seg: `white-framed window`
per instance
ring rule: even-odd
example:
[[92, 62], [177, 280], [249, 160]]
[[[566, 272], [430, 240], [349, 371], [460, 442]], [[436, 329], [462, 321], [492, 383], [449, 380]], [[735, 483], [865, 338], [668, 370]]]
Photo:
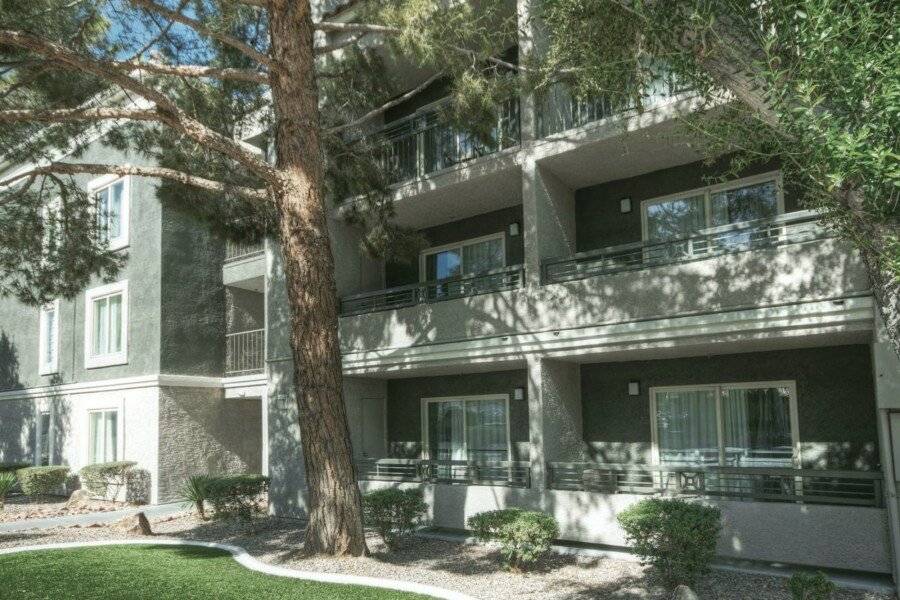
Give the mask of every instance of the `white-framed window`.
[[651, 426], [654, 463], [665, 465], [700, 465], [742, 467], [798, 467], [800, 463], [799, 432], [795, 381], [772, 381], [650, 388]]
[[58, 373], [59, 337], [59, 327], [60, 301], [57, 299], [40, 308], [39, 317], [39, 374], [44, 375]]
[[93, 199], [96, 213], [98, 238], [108, 244], [109, 249], [114, 250], [129, 246], [130, 177], [119, 177], [114, 175], [101, 177], [90, 182], [88, 186], [89, 193]]
[[781, 173], [776, 171], [719, 184], [643, 201], [642, 206], [642, 220], [643, 240], [649, 242], [664, 242], [688, 238], [710, 229], [732, 225], [739, 223], [774, 217], [784, 212], [784, 199]]
[[85, 321], [85, 368], [92, 368], [127, 363], [128, 313], [128, 281], [121, 281], [88, 290], [86, 294]]
[[119, 421], [119, 412], [115, 409], [105, 409], [88, 411], [88, 463], [92, 464], [118, 461]]
[[36, 446], [35, 451], [34, 461], [36, 465], [43, 466], [52, 464], [55, 443], [54, 436], [54, 428], [52, 414], [51, 410], [43, 410], [37, 413], [35, 442]]
[[423, 458], [427, 460], [452, 461], [501, 462], [509, 461], [511, 455], [509, 401], [508, 394], [490, 395], [422, 398]]
[[420, 258], [420, 278], [421, 282], [446, 280], [464, 276], [488, 272], [506, 266], [506, 258], [505, 237], [504, 232], [499, 233], [432, 248], [427, 249], [422, 252]]

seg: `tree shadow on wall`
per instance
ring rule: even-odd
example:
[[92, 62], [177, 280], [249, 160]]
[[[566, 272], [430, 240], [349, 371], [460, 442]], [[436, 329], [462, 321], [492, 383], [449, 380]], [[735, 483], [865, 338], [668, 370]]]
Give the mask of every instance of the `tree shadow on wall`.
[[5, 332], [0, 331], [0, 391], [19, 389], [24, 388], [19, 378], [19, 367], [18, 352], [15, 346]]

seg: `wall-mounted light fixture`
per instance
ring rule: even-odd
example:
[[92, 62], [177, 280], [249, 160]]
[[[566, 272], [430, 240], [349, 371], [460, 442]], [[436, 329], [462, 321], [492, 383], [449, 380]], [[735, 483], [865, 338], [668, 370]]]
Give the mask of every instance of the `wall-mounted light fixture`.
[[514, 388], [513, 393], [514, 400], [523, 400], [525, 395], [525, 391], [523, 387], [516, 387], [518, 388]]
[[630, 197], [625, 197], [620, 200], [620, 213], [630, 213], [632, 209], [632, 202]]
[[640, 381], [633, 380], [628, 382], [628, 394], [631, 396], [640, 396]]
[[514, 222], [509, 224], [509, 237], [517, 237], [520, 233], [520, 226], [518, 222]]

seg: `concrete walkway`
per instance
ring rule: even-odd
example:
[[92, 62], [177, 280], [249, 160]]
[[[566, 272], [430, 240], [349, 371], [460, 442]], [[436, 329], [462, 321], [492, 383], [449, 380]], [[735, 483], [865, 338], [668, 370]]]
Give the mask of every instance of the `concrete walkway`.
[[115, 511], [89, 513], [77, 515], [54, 517], [38, 519], [28, 519], [4, 523], [0, 523], [0, 534], [17, 532], [36, 529], [45, 529], [77, 525], [86, 526], [94, 524], [114, 522], [126, 516], [140, 512], [144, 512], [149, 519], [157, 518], [183, 511], [185, 507], [183, 502], [158, 505], [137, 506]]

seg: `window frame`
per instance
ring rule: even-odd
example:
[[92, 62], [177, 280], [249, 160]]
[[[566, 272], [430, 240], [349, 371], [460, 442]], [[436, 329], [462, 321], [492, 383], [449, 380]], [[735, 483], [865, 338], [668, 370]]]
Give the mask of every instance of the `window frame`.
[[115, 184], [121, 181], [123, 183], [122, 198], [122, 204], [120, 218], [120, 224], [121, 230], [120, 235], [116, 238], [108, 240], [108, 249], [113, 251], [128, 247], [130, 244], [130, 214], [131, 176], [106, 175], [90, 181], [88, 184], [88, 193], [94, 206], [95, 214], [97, 209], [97, 194], [102, 191], [111, 187]]
[[90, 425], [92, 414], [103, 414], [112, 413], [116, 415], [116, 439], [114, 449], [115, 456], [112, 461], [123, 460], [123, 449], [124, 451], [123, 437], [122, 416], [123, 412], [120, 407], [100, 407], [86, 410], [86, 448], [84, 465], [99, 464], [110, 461], [93, 462], [91, 454], [93, 445]]
[[[422, 436], [422, 445], [420, 455], [423, 460], [431, 460], [429, 451], [430, 435], [428, 424], [428, 406], [433, 403], [461, 401], [465, 407], [466, 402], [501, 400], [505, 403], [506, 416], [507, 458], [506, 462], [512, 462], [511, 419], [509, 394], [486, 394], [482, 395], [449, 396], [439, 397], [424, 397], [420, 399]], [[463, 452], [468, 457], [467, 434], [467, 411], [463, 409]], [[465, 462], [469, 462], [467, 457]]]
[[[50, 375], [58, 373], [59, 369], [60, 331], [60, 300], [56, 299], [39, 308], [39, 362], [39, 375]], [[50, 310], [52, 305], [52, 311], [55, 315], [54, 328], [53, 360], [50, 363], [45, 360], [48, 348], [48, 341], [45, 335], [47, 314]]]
[[776, 188], [776, 216], [784, 215], [785, 211], [783, 177], [780, 169], [756, 175], [741, 178], [718, 184], [691, 189], [648, 199], [641, 201], [641, 228], [642, 242], [649, 243], [648, 234], [648, 218], [647, 211], [649, 206], [702, 195], [704, 196], [705, 227], [699, 230], [695, 235], [701, 235], [731, 228], [736, 224], [712, 225], [712, 196], [717, 193], [770, 181], [774, 181]]
[[[127, 364], [128, 360], [129, 297], [127, 279], [88, 290], [85, 294], [84, 365], [86, 369], [99, 368], [109, 366]], [[116, 295], [122, 295], [121, 327], [122, 331], [122, 346], [120, 351], [106, 354], [93, 355], [94, 312], [92, 307], [95, 301]]]
[[[42, 456], [45, 442], [47, 445], [48, 465], [52, 465], [55, 452], [55, 423], [53, 406], [52, 405], [45, 409], [37, 409], [35, 416], [35, 446], [33, 460], [34, 466], [42, 466]], [[47, 436], [50, 440], [44, 440], [42, 435], [41, 420], [45, 415], [47, 416], [49, 423]]]
[[775, 380], [767, 381], [733, 382], [672, 386], [654, 386], [649, 388], [650, 423], [651, 429], [651, 464], [661, 466], [659, 442], [657, 394], [661, 392], [714, 390], [716, 417], [717, 441], [719, 452], [719, 464], [711, 466], [722, 467], [726, 466], [724, 462], [724, 411], [722, 407], [722, 391], [730, 389], [765, 388], [787, 388], [789, 397], [789, 418], [791, 429], [792, 455], [792, 468], [798, 468], [802, 467], [802, 458], [800, 438], [796, 380]]
[[[463, 247], [489, 241], [495, 239], [501, 239], [503, 262], [503, 268], [508, 267], [507, 259], [506, 236], [504, 231], [499, 232], [448, 244], [426, 248], [420, 252], [419, 263], [419, 279], [420, 283], [427, 283], [427, 260], [428, 256], [451, 250], [458, 249], [460, 254], [460, 262], [461, 272], [464, 271], [463, 262]], [[445, 280], [434, 280], [438, 282], [452, 280], [452, 278]], [[467, 277], [463, 273], [460, 277]]]

